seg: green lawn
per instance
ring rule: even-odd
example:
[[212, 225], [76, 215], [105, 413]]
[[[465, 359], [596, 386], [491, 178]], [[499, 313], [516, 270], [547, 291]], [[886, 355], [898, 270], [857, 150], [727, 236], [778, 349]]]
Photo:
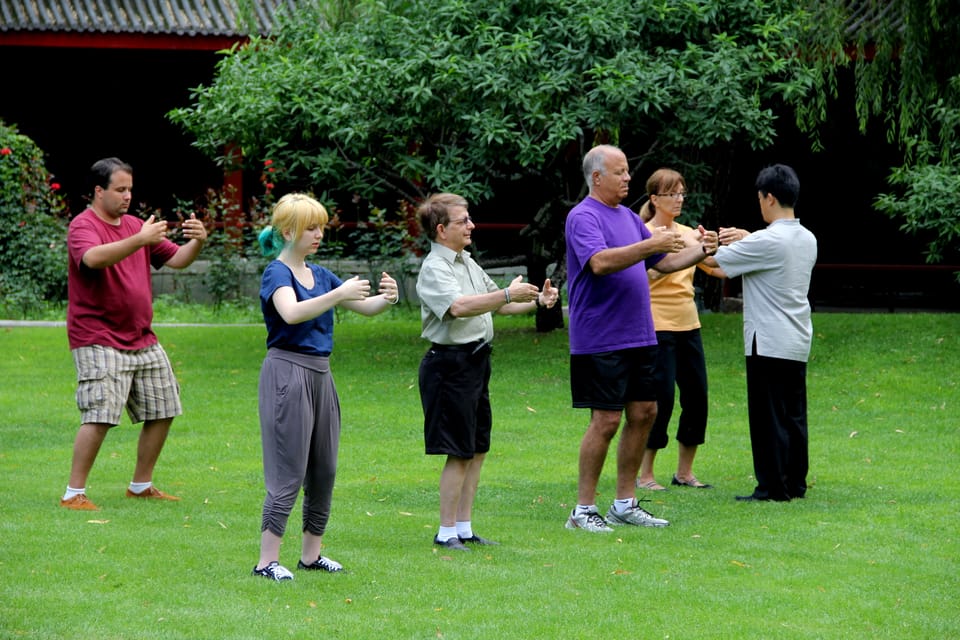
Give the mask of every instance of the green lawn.
[[[257, 558], [262, 487], [255, 387], [264, 348], [262, 327], [158, 327], [182, 385], [185, 415], [177, 419], [155, 477], [158, 487], [184, 498], [178, 503], [143, 503], [124, 499], [139, 429], [125, 422], [107, 438], [87, 487], [100, 512], [71, 512], [57, 506], [67, 479], [77, 421], [73, 366], [63, 328], [0, 328], [0, 412], [0, 478], [3, 500], [0, 564], [0, 639], [369, 638], [521, 639], [533, 638], [959, 638], [960, 633], [957, 514], [960, 481], [952, 476], [960, 449], [960, 314], [818, 314], [809, 381], [812, 485], [805, 500], [788, 503], [736, 503], [732, 497], [752, 490], [739, 314], [703, 316], [711, 391], [711, 425], [696, 464], [698, 477], [717, 486], [712, 492], [677, 488], [653, 495], [647, 509], [672, 521], [665, 529], [623, 530], [605, 536], [563, 529], [576, 493], [577, 450], [589, 414], [570, 408], [566, 333], [536, 334], [530, 318], [497, 318], [493, 379], [494, 443], [482, 479], [473, 522], [478, 533], [503, 545], [466, 554], [434, 550], [440, 459], [424, 456], [416, 370], [424, 348], [414, 315], [398, 308], [392, 317], [348, 317], [338, 324], [332, 365], [343, 408], [344, 424], [338, 482], [324, 553], [345, 564], [344, 574], [298, 574], [292, 583], [272, 583], [249, 575]], [[291, 518], [281, 560], [293, 567], [299, 554], [299, 506]], [[677, 453], [674, 441], [658, 458], [658, 481], [668, 483]], [[597, 503], [605, 510], [613, 487], [613, 459], [608, 459]]]

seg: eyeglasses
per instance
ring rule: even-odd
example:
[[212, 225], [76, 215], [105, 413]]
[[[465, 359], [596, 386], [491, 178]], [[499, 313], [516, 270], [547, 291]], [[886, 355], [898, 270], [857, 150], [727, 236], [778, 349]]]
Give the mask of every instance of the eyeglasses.
[[466, 225], [474, 222], [470, 215], [458, 220], [450, 220], [449, 225], [459, 224]]
[[675, 192], [659, 194], [654, 194], [660, 197], [665, 197], [670, 198], [675, 200], [680, 199], [686, 198], [687, 194], [684, 190], [679, 192]]

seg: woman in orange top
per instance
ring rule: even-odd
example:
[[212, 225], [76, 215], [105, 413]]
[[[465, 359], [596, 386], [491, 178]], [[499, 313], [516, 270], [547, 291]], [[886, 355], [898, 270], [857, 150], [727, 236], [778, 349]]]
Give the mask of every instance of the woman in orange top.
[[[695, 268], [699, 267], [709, 274], [714, 270], [702, 263], [667, 275], [649, 269], [651, 305], [659, 348], [656, 367], [658, 414], [649, 436], [636, 484], [639, 489], [664, 490], [654, 477], [654, 461], [659, 450], [665, 448], [668, 442], [667, 428], [673, 413], [675, 388], [679, 388], [681, 409], [676, 436], [679, 446], [678, 464], [671, 485], [701, 488], [711, 488], [694, 477], [692, 467], [698, 446], [704, 443], [708, 412], [708, 388], [704, 354], [693, 284]], [[695, 230], [678, 222], [687, 193], [684, 177], [675, 170], [662, 168], [653, 173], [646, 183], [648, 199], [639, 213], [649, 228], [663, 227], [680, 230], [691, 244], [699, 243]]]

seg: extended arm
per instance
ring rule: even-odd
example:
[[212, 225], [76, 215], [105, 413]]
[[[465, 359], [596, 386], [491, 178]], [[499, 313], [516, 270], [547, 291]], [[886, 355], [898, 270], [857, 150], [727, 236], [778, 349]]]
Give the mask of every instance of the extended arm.
[[448, 310], [453, 317], [471, 317], [490, 312], [497, 312], [507, 314], [523, 313], [536, 307], [526, 304], [534, 302], [539, 294], [539, 290], [534, 284], [522, 282], [522, 276], [517, 276], [506, 288], [490, 292], [463, 296], [455, 300]]
[[149, 219], [144, 222], [139, 232], [134, 235], [115, 242], [94, 246], [84, 252], [82, 260], [84, 265], [92, 269], [103, 269], [116, 264], [146, 246], [159, 244], [166, 237], [167, 225], [166, 221], [156, 221], [152, 214]]

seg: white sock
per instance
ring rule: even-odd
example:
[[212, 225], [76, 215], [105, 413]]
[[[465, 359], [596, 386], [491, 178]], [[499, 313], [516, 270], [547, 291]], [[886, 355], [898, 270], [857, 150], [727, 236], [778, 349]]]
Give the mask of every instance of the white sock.
[[581, 515], [592, 512], [597, 513], [597, 509], [596, 505], [580, 505], [578, 504], [575, 509], [575, 515]]
[[63, 497], [63, 500], [68, 500], [78, 495], [85, 493], [85, 488], [73, 488], [68, 485], [66, 488], [66, 491]]
[[633, 506], [634, 502], [634, 498], [629, 498], [625, 499], [615, 499], [613, 505], [614, 503], [614, 508], [617, 513], [623, 513]]
[[450, 539], [457, 537], [457, 530], [456, 526], [450, 527], [441, 526], [439, 527], [439, 531], [437, 535], [437, 539], [441, 542], [445, 542]]
[[148, 489], [152, 486], [152, 481], [146, 482], [131, 482], [129, 486], [130, 491], [136, 494], [142, 493]]
[[457, 536], [463, 539], [468, 539], [473, 537], [471, 521], [456, 521], [456, 528]]

